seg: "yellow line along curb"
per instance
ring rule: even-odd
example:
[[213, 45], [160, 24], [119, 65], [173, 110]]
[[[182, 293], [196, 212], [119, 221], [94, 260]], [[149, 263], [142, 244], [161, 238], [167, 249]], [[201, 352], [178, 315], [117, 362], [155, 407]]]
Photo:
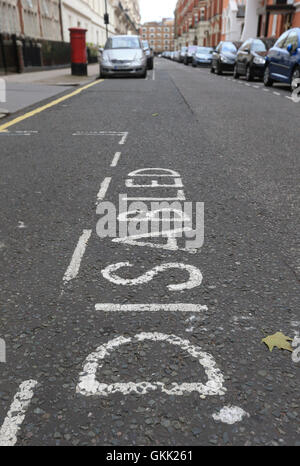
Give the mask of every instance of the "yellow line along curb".
[[103, 82], [105, 80], [96, 80], [98, 81], [93, 81], [93, 82], [81, 87], [78, 89], [70, 93], [47, 104], [18, 117], [2, 125], [0, 125], [0, 132], [5, 132], [7, 128], [8, 128], [39, 113], [43, 112], [43, 111], [56, 105], [74, 96], [79, 94], [85, 90], [95, 85], [96, 84]]

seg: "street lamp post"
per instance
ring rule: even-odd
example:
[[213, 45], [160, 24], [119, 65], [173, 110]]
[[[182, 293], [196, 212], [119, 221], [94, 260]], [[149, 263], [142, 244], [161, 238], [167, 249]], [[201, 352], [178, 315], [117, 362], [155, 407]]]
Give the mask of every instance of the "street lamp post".
[[108, 31], [109, 17], [107, 9], [107, 0], [105, 0], [105, 11], [104, 20], [106, 28], [106, 39], [108, 39]]

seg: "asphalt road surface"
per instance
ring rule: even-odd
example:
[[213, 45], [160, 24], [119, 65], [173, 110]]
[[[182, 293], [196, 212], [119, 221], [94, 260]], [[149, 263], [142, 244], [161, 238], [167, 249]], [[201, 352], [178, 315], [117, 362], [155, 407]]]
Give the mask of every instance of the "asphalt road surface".
[[[0, 181], [1, 222], [0, 229], [1, 289], [0, 337], [6, 342], [6, 363], [0, 363], [0, 444], [9, 445], [300, 445], [300, 363], [295, 352], [274, 348], [271, 353], [261, 339], [280, 331], [292, 339], [300, 332], [299, 281], [300, 277], [299, 232], [299, 105], [291, 101], [289, 90], [278, 85], [266, 91], [260, 82], [234, 81], [230, 75], [217, 76], [204, 69], [197, 69], [158, 59], [155, 70], [145, 79], [115, 79], [100, 81], [80, 93], [10, 127], [0, 134]], [[111, 202], [118, 209], [119, 196], [148, 204], [151, 200], [204, 203], [204, 244], [189, 250], [182, 239], [151, 237], [139, 239], [100, 238], [96, 230], [101, 202]]]

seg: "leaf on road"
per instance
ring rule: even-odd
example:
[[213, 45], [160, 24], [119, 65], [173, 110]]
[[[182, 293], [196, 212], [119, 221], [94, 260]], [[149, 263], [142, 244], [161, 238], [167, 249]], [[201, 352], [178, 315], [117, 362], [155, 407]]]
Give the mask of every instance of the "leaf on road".
[[159, 113], [153, 113], [152, 116], [155, 117], [159, 116]]
[[276, 347], [280, 349], [284, 349], [292, 352], [293, 350], [289, 341], [292, 341], [292, 339], [286, 336], [281, 332], [276, 332], [275, 334], [271, 335], [268, 336], [262, 339], [262, 342], [266, 344], [271, 352], [272, 352], [273, 348]]

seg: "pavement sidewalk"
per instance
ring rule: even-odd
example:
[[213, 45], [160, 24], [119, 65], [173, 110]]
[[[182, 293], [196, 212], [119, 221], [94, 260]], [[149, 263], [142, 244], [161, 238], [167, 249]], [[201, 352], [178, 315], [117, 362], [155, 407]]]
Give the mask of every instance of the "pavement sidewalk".
[[19, 111], [46, 99], [53, 97], [73, 87], [85, 85], [94, 80], [99, 76], [99, 66], [97, 63], [88, 66], [88, 76], [72, 76], [70, 68], [34, 72], [30, 73], [15, 74], [0, 77], [5, 80], [6, 90], [6, 95], [5, 102], [0, 100], [0, 118]]

